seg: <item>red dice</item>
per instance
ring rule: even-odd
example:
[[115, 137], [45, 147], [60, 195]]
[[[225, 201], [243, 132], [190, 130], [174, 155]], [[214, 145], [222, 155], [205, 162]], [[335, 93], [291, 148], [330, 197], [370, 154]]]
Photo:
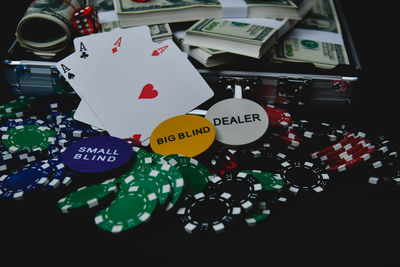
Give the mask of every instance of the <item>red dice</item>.
[[91, 6], [87, 6], [76, 10], [72, 15], [72, 16], [71, 20], [74, 28], [79, 34], [83, 35], [87, 35], [98, 32], [100, 28], [100, 25], [97, 13], [95, 9]]
[[226, 173], [231, 173], [237, 170], [238, 165], [238, 161], [237, 160], [231, 152], [227, 149], [217, 149], [211, 156], [210, 154], [210, 159], [205, 163], [208, 168], [209, 168], [211, 172], [221, 176], [228, 174]]

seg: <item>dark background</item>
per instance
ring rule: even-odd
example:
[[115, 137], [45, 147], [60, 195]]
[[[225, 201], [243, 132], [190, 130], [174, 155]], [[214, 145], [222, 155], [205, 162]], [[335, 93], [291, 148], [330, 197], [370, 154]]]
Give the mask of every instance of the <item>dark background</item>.
[[[257, 227], [213, 237], [188, 236], [174, 221], [172, 215], [163, 216], [128, 234], [110, 235], [102, 232], [93, 225], [93, 216], [90, 212], [69, 216], [60, 213], [55, 204], [61, 195], [51, 194], [32, 202], [24, 201], [12, 203], [0, 201], [0, 241], [2, 245], [2, 259], [11, 258], [12, 262], [48, 263], [59, 264], [105, 263], [118, 264], [170, 266], [270, 266], [381, 266], [398, 265], [399, 215], [400, 194], [398, 188], [380, 188], [369, 185], [365, 177], [349, 174], [338, 179], [319, 197], [298, 199]], [[377, 131], [393, 139], [397, 139], [398, 107], [396, 93], [398, 86], [397, 55], [400, 49], [396, 39], [398, 21], [394, 15], [395, 9], [387, 2], [381, 5], [369, 5], [364, 1], [341, 1], [363, 68], [352, 108], [347, 115], [354, 124], [364, 129]], [[30, 1], [8, 1], [3, 7], [1, 52], [3, 58], [14, 34], [16, 26]], [[0, 97], [9, 90], [3, 78]]]

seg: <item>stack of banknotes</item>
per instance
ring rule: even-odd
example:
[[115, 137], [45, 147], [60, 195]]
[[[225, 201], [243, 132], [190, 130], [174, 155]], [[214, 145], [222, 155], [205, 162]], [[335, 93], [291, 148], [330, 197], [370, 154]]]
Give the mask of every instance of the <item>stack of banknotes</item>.
[[71, 41], [75, 35], [70, 20], [73, 10], [88, 5], [95, 7], [98, 12], [103, 31], [109, 31], [117, 27], [125, 28], [144, 25], [148, 25], [154, 41], [158, 42], [172, 37], [183, 50], [192, 58], [208, 68], [231, 63], [246, 58], [260, 60], [268, 56], [269, 60], [284, 62], [302, 62], [311, 63], [319, 68], [330, 69], [340, 64], [349, 64], [340, 24], [333, 0], [277, 0], [273, 1], [255, 0], [151, 0], [143, 3], [129, 0], [35, 0], [29, 7], [17, 26], [16, 37], [21, 46], [44, 58], [50, 58], [65, 50], [71, 49]]

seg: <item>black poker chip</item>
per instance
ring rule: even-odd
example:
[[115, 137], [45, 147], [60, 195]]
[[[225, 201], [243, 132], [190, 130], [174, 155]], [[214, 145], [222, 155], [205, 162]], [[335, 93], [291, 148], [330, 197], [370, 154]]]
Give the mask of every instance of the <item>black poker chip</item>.
[[373, 185], [382, 186], [387, 186], [400, 185], [400, 156], [397, 150], [389, 150], [385, 153], [379, 154], [375, 156], [366, 169], [368, 173], [368, 183]]
[[291, 125], [291, 129], [295, 132], [303, 137], [308, 150], [318, 150], [327, 146], [331, 145], [341, 139], [346, 132], [342, 128], [327, 122], [322, 122], [303, 120], [295, 120]]
[[285, 181], [288, 191], [298, 196], [308, 193], [319, 193], [323, 191], [327, 185], [330, 177], [319, 165], [310, 161], [292, 160], [288, 160], [281, 163], [281, 168], [280, 175]]
[[223, 192], [219, 194], [207, 194], [200, 192], [185, 200], [182, 205], [177, 211], [178, 218], [184, 225], [184, 230], [188, 233], [193, 234], [198, 233], [219, 234], [228, 230], [230, 226], [232, 226], [234, 219], [241, 214], [241, 208], [235, 205], [232, 199], [232, 195], [227, 192]]
[[205, 187], [204, 192], [207, 194], [218, 195], [223, 192], [227, 192], [231, 194], [233, 203], [241, 207], [243, 211], [243, 213], [253, 209], [258, 201], [259, 196], [262, 190], [262, 184], [253, 176], [247, 173], [243, 172], [239, 172], [235, 174], [228, 174], [222, 177], [218, 176], [212, 177]]

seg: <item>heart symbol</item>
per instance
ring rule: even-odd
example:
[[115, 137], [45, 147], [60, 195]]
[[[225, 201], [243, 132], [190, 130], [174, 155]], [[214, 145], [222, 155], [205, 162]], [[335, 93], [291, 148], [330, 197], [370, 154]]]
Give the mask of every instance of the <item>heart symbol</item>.
[[153, 88], [155, 87], [151, 84], [146, 84], [142, 89], [142, 90], [139, 96], [139, 99], [151, 99], [157, 97], [158, 93], [158, 91]]
[[159, 50], [154, 50], [152, 54], [152, 56], [158, 56], [161, 54], [157, 51]]
[[73, 73], [68, 73], [68, 79], [73, 79], [75, 76]]

